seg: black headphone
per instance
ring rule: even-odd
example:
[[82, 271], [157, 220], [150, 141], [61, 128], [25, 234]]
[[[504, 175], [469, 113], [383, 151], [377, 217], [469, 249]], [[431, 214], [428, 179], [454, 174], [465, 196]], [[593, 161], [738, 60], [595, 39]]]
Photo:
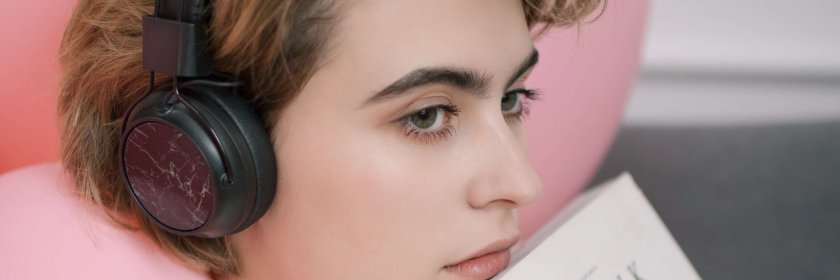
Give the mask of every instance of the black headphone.
[[[120, 143], [120, 168], [131, 197], [148, 218], [161, 228], [173, 234], [215, 238], [238, 232], [248, 227], [264, 214], [274, 197], [276, 181], [276, 165], [272, 146], [260, 118], [238, 94], [241, 83], [236, 79], [214, 71], [203, 24], [209, 17], [210, 5], [203, 0], [158, 0], [155, 4], [155, 14], [143, 17], [143, 66], [150, 71], [149, 89], [145, 96], [131, 106], [124, 118]], [[154, 89], [154, 76], [156, 72], [172, 76], [174, 80]]]

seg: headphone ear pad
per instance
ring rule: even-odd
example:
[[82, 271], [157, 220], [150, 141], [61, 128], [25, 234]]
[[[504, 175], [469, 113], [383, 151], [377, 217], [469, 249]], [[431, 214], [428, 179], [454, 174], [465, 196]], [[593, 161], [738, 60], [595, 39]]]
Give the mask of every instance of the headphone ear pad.
[[252, 164], [245, 163], [246, 167], [250, 165], [245, 171], [249, 176], [253, 176], [256, 193], [253, 209], [243, 223], [231, 233], [243, 230], [258, 220], [267, 210], [274, 198], [277, 181], [277, 169], [274, 151], [266, 127], [254, 110], [240, 95], [226, 88], [209, 87], [203, 86], [201, 97], [207, 97], [207, 101], [211, 101], [221, 109], [220, 113], [227, 116], [230, 122], [225, 124], [225, 129], [234, 137], [240, 137], [246, 147], [237, 147], [240, 158], [244, 161], [250, 160]]

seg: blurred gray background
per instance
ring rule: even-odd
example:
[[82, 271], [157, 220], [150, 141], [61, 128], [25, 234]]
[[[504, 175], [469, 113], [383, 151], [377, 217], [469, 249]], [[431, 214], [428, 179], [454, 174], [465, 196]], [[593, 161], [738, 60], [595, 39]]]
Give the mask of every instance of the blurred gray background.
[[704, 279], [840, 279], [840, 1], [722, 0], [691, 1], [685, 0], [653, 1], [640, 78], [629, 102], [621, 129], [601, 168], [592, 181], [593, 186], [626, 170], [632, 174], [697, 270]]

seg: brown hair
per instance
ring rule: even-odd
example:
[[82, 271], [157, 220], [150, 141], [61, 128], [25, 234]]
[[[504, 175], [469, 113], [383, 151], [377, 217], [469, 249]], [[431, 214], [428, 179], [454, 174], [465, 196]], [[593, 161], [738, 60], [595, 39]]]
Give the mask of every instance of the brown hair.
[[[153, 225], [131, 201], [118, 168], [118, 149], [122, 118], [131, 104], [147, 91], [148, 75], [142, 66], [141, 17], [152, 12], [154, 0], [81, 0], [75, 10], [62, 40], [60, 60], [63, 70], [63, 83], [58, 107], [61, 125], [62, 158], [65, 169], [72, 175], [83, 198], [103, 208], [118, 223], [129, 228], [142, 230], [164, 249], [169, 251], [188, 263], [217, 275], [238, 273], [237, 261], [229, 238], [206, 239], [169, 234]], [[292, 100], [322, 62], [318, 59], [327, 51], [326, 44], [341, 10], [328, 0], [216, 0], [212, 17], [207, 27], [216, 70], [238, 75], [246, 81], [246, 98], [265, 121], [267, 131], [275, 123], [279, 111]], [[599, 6], [601, 0], [522, 0], [528, 26], [541, 33], [550, 27], [575, 25]], [[166, 78], [158, 74], [155, 84], [160, 84]]]

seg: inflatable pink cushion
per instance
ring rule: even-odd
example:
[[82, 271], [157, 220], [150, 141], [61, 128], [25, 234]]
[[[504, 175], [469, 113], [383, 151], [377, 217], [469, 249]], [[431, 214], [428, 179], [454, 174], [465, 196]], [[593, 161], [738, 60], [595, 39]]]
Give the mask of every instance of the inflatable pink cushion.
[[[525, 122], [530, 144], [529, 156], [542, 179], [545, 188], [541, 198], [521, 211], [522, 236], [527, 237], [564, 206], [566, 202], [584, 186], [604, 155], [614, 135], [626, 99], [637, 73], [640, 47], [646, 18], [647, 0], [610, 1], [604, 15], [594, 23], [585, 25], [577, 32], [573, 29], [553, 31], [537, 43], [541, 59], [528, 84], [543, 91], [541, 101], [533, 103], [531, 117]], [[152, 242], [140, 233], [123, 230], [109, 222], [98, 209], [82, 202], [57, 163], [26, 168], [0, 176], [0, 220], [5, 222], [4, 230], [0, 232], [0, 279], [41, 279], [64, 278], [107, 279], [208, 279], [207, 275], [191, 270], [187, 266], [156, 248]], [[0, 43], [0, 61], [4, 62], [0, 74], [0, 104], [8, 104], [0, 112], [0, 154], [0, 173], [37, 162], [53, 162], [57, 160], [58, 142], [55, 114], [58, 80], [57, 52], [60, 38], [75, 1], [69, 0], [53, 1], [36, 0], [32, 1], [9, 1], [0, 3], [0, 38], [16, 38]]]
[[173, 256], [166, 254], [147, 237], [139, 231], [134, 232], [126, 230], [114, 224], [97, 207], [82, 201], [72, 183], [59, 164], [42, 164], [21, 169], [0, 176], [0, 220], [5, 224], [0, 232], [0, 279], [185, 279], [209, 279], [208, 275], [193, 270]]
[[544, 184], [543, 193], [537, 201], [522, 209], [520, 219], [523, 236], [528, 237], [564, 206], [567, 201], [585, 186], [603, 158], [615, 135], [626, 99], [638, 73], [641, 43], [646, 23], [648, 0], [627, 0], [623, 1], [609, 1], [604, 14], [593, 23], [583, 25], [579, 33], [574, 29], [559, 30], [548, 35], [537, 43], [540, 54], [540, 61], [529, 79], [529, 86], [542, 90], [541, 100], [532, 104], [530, 117], [525, 122], [526, 133], [529, 141], [529, 157]]

